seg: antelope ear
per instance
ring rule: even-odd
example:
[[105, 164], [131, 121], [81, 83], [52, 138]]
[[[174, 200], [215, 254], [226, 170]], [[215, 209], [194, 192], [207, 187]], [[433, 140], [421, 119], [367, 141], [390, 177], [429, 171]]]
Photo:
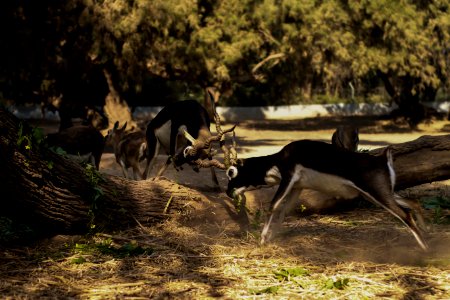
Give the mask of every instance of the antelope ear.
[[116, 121], [114, 124], [114, 125], [113, 129], [117, 129], [119, 125], [119, 121]]
[[127, 126], [127, 122], [125, 122], [125, 123], [121, 129], [121, 130], [125, 130], [126, 126]]
[[237, 162], [238, 167], [239, 166], [243, 166], [244, 162], [244, 160], [242, 159], [238, 159]]

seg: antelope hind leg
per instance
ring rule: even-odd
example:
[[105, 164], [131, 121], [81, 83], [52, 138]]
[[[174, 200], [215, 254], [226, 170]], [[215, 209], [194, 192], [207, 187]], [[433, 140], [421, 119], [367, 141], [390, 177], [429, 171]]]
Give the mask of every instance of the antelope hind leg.
[[[156, 140], [154, 146], [155, 147], [150, 148], [149, 144], [147, 144], [147, 158], [146, 167], [143, 173], [142, 177], [144, 180], [148, 178], [149, 176], [149, 174], [156, 160], [156, 158], [159, 152], [160, 146], [160, 144], [158, 140]], [[153, 151], [149, 150], [152, 149]]]
[[416, 218], [418, 225], [424, 230], [428, 230], [428, 228], [425, 222], [424, 214], [423, 213], [423, 209], [419, 202], [411, 199], [407, 199], [399, 196], [400, 195], [394, 195], [396, 203], [400, 205], [400, 206], [411, 210], [414, 214]]
[[408, 211], [397, 203], [392, 193], [387, 191], [378, 195], [380, 199], [379, 201], [374, 197], [368, 193], [360, 189], [355, 186], [361, 193], [361, 195], [369, 201], [378, 205], [382, 207], [406, 225], [413, 235], [421, 248], [425, 251], [428, 251], [428, 246], [423, 237], [421, 231], [415, 222], [410, 211]]

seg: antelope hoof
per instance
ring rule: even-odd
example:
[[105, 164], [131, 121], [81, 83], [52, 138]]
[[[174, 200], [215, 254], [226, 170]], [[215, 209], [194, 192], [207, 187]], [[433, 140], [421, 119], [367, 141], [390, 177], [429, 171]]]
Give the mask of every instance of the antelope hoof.
[[271, 237], [271, 233], [269, 232], [265, 233], [264, 232], [261, 236], [260, 245], [262, 246], [266, 244], [270, 241]]

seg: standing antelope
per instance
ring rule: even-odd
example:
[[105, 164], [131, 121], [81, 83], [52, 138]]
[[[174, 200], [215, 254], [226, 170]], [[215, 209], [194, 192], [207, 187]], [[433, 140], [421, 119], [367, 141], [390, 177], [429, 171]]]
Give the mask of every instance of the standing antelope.
[[132, 167], [133, 173], [133, 178], [136, 180], [141, 179], [145, 176], [140, 171], [139, 163], [145, 159], [146, 146], [145, 135], [142, 131], [130, 132], [125, 131], [127, 125], [126, 121], [122, 128], [119, 128], [119, 122], [116, 121], [113, 128], [107, 134], [106, 141], [112, 143], [114, 151], [116, 162], [121, 166], [124, 177], [128, 179], [128, 168]]
[[53, 147], [59, 147], [68, 153], [68, 157], [79, 162], [88, 162], [95, 166], [98, 171], [101, 158], [104, 148], [104, 137], [98, 130], [91, 126], [83, 125], [77, 125], [62, 130], [56, 133], [51, 133], [47, 135], [46, 140], [48, 146]]
[[[213, 166], [217, 166], [218, 161], [212, 159], [211, 143], [214, 141], [220, 141], [224, 133], [234, 130], [232, 129], [224, 131], [220, 129], [220, 120], [214, 109], [216, 124], [218, 135], [212, 136], [210, 129], [210, 119], [208, 113], [204, 107], [194, 100], [186, 100], [170, 104], [163, 108], [147, 126], [146, 138], [147, 140], [147, 164], [144, 173], [146, 179], [154, 163], [156, 157], [161, 149], [169, 156], [166, 162], [158, 172], [156, 176], [161, 176], [171, 162], [177, 170], [185, 163], [189, 163], [196, 170], [200, 167], [210, 167], [212, 179], [216, 187], [220, 187]], [[218, 95], [207, 90], [214, 108], [214, 101]], [[209, 162], [203, 160], [207, 158]]]
[[236, 198], [243, 197], [245, 191], [275, 185], [280, 185], [271, 202], [271, 212], [263, 228], [261, 240], [262, 244], [268, 241], [272, 234], [271, 226], [272, 222], [281, 223], [291, 202], [296, 201], [302, 189], [310, 189], [335, 196], [349, 199], [361, 195], [367, 200], [381, 206], [404, 223], [412, 233], [421, 247], [426, 250], [427, 246], [415, 222], [411, 212], [414, 208], [400, 198], [394, 196], [395, 175], [392, 156], [389, 147], [381, 156], [375, 156], [365, 153], [353, 152], [322, 142], [307, 140], [300, 140], [288, 144], [279, 152], [271, 155], [238, 160], [235, 166], [228, 167], [226, 174], [229, 179], [227, 193], [229, 197]]
[[359, 141], [358, 132], [358, 128], [354, 127], [350, 125], [339, 125], [334, 133], [333, 132], [332, 139], [332, 144], [337, 146], [351, 151], [356, 152], [358, 147]]

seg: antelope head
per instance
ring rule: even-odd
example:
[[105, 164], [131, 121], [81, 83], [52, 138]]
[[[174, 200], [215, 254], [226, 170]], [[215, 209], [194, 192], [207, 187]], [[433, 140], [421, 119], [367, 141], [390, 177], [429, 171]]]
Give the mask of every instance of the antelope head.
[[[228, 129], [222, 130], [220, 117], [215, 108], [215, 103], [217, 100], [218, 94], [209, 89], [207, 91], [210, 97], [214, 115], [214, 120], [217, 134], [201, 139], [202, 138], [195, 139], [187, 132], [186, 128], [181, 128], [180, 131], [191, 144], [183, 150], [183, 155], [186, 160], [200, 168], [215, 167], [219, 169], [225, 170], [236, 164], [237, 160], [235, 133], [235, 129], [236, 125]], [[220, 147], [224, 155], [223, 163], [212, 157], [218, 152], [212, 149], [212, 142], [219, 142]], [[226, 134], [232, 133], [232, 145], [228, 147], [225, 142]], [[207, 159], [202, 157], [198, 154], [202, 151], [205, 151]]]

